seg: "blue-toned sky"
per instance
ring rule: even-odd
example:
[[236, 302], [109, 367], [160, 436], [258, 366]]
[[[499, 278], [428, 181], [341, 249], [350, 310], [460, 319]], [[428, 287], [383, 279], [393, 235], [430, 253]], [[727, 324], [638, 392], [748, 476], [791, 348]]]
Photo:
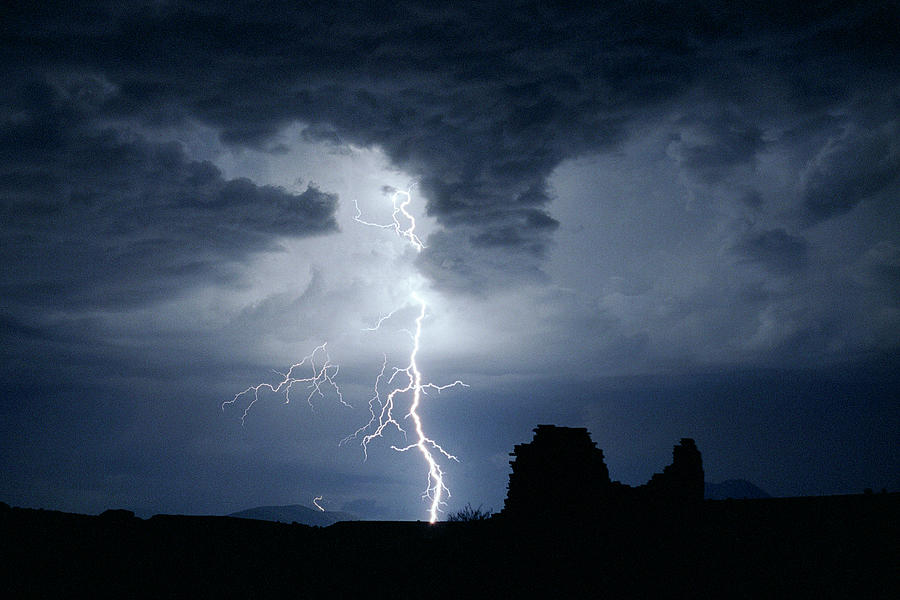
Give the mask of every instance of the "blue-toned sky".
[[[372, 387], [382, 365], [405, 366], [415, 310], [407, 306], [375, 333], [364, 330], [418, 292], [428, 305], [418, 361], [426, 379], [441, 384], [461, 379], [471, 386], [428, 395], [420, 411], [427, 431], [461, 462], [445, 462], [450, 512], [467, 503], [501, 509], [513, 445], [527, 441], [538, 423], [588, 427], [605, 454], [612, 478], [639, 485], [666, 464], [679, 437], [696, 438], [710, 482], [745, 477], [775, 495], [857, 493], [868, 487], [898, 490], [900, 406], [900, 72], [896, 2], [605, 2], [575, 10], [537, 2], [491, 3], [317, 3], [213, 2], [23, 2], [5, 10], [0, 29], [0, 382], [0, 499], [10, 504], [93, 513], [119, 506], [146, 516], [157, 512], [223, 514], [256, 505], [321, 503], [369, 518], [426, 518], [424, 463], [418, 455], [390, 450], [404, 441], [394, 433], [371, 443], [366, 461], [358, 442], [338, 443], [367, 422]], [[263, 396], [240, 425], [244, 403], [219, 408], [248, 385], [270, 381], [325, 341], [345, 399]], [[353, 216], [380, 223], [390, 220], [392, 190], [411, 187], [411, 206], [426, 248], [418, 253], [389, 230], [362, 226]]]

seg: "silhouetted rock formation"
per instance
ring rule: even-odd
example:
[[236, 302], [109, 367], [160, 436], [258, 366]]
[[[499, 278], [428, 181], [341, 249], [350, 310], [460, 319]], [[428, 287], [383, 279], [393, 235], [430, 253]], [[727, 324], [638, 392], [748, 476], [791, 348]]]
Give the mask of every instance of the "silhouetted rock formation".
[[704, 480], [701, 455], [693, 439], [683, 437], [673, 451], [673, 462], [643, 486], [634, 487], [611, 481], [602, 450], [597, 448], [586, 429], [538, 425], [532, 442], [516, 445], [510, 463], [512, 468], [503, 515], [507, 517], [541, 520], [578, 519], [607, 520], [622, 510], [677, 507], [693, 505], [703, 500]]
[[502, 514], [513, 516], [526, 516], [534, 518], [557, 517], [562, 513], [582, 513], [596, 510], [596, 499], [608, 495], [611, 484], [608, 471], [602, 452], [591, 439], [587, 429], [558, 427], [551, 425], [539, 425], [535, 430], [533, 442], [516, 445], [510, 462], [512, 472], [509, 478], [508, 494]]
[[701, 455], [693, 439], [683, 437], [673, 450], [673, 461], [671, 465], [665, 467], [662, 473], [654, 474], [649, 482], [637, 490], [643, 490], [648, 499], [660, 499], [665, 501], [688, 502], [698, 502], [703, 499], [704, 489], [704, 478]]

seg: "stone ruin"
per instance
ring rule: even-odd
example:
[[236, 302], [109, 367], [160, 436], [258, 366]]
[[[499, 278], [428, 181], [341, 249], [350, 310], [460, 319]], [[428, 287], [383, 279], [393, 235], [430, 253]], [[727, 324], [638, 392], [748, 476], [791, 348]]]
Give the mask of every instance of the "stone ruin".
[[673, 462], [644, 485], [633, 487], [611, 480], [601, 449], [597, 448], [586, 428], [559, 427], [554, 425], [538, 425], [532, 442], [516, 445], [510, 463], [512, 470], [509, 478], [508, 493], [502, 514], [508, 518], [549, 519], [596, 519], [607, 518], [624, 511], [645, 510], [663, 510], [693, 505], [703, 501], [704, 479], [701, 455], [693, 439], [683, 437], [673, 450]]

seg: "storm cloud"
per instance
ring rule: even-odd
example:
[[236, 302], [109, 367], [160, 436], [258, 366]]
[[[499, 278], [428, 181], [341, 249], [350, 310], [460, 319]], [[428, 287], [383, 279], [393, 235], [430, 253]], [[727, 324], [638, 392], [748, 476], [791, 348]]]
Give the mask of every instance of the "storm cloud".
[[3, 292], [7, 300], [49, 306], [80, 306], [113, 307], [150, 302], [207, 281], [225, 282], [234, 277], [227, 267], [251, 254], [275, 248], [277, 236], [309, 236], [336, 231], [336, 197], [312, 187], [299, 194], [241, 179], [225, 180], [218, 168], [207, 161], [190, 160], [178, 142], [155, 142], [127, 127], [102, 124], [98, 115], [117, 95], [117, 88], [98, 76], [84, 76], [57, 86], [35, 81], [6, 91], [7, 109], [0, 136], [9, 151], [0, 169], [0, 192], [2, 196]]
[[[438, 10], [407, 3], [373, 3], [364, 11], [333, 3], [305, 10], [275, 3], [182, 5], [177, 3], [120, 6], [82, 3], [68, 7], [21, 7], [5, 24], [6, 74], [12, 81], [25, 72], [59, 78], [78, 72], [99, 73], [116, 93], [98, 109], [108, 119], [138, 119], [145, 124], [176, 124], [193, 118], [218, 128], [224, 143], [271, 149], [272, 136], [292, 120], [306, 123], [308, 137], [383, 148], [394, 163], [419, 180], [430, 211], [446, 229], [421, 264], [436, 284], [482, 290], [496, 272], [495, 261], [473, 262], [468, 248], [506, 247], [504, 259], [525, 275], [539, 271], [552, 226], [545, 181], [563, 160], [614, 148], [642, 119], [691, 104], [697, 108], [681, 120], [693, 133], [680, 135], [673, 149], [683, 167], [708, 183], [722, 179], [731, 167], [751, 164], [781, 130], [805, 119], [832, 114], [841, 128], [852, 127], [872, 94], [896, 93], [897, 73], [884, 58], [897, 50], [895, 37], [886, 29], [893, 16], [889, 5], [826, 6], [804, 5], [773, 12], [765, 2], [724, 8], [714, 3], [626, 3], [574, 9], [523, 3], [462, 3]], [[868, 148], [875, 153], [890, 139], [891, 122], [876, 122], [872, 133], [841, 139], [807, 140], [799, 203], [817, 220], [837, 214], [887, 185], [895, 160], [860, 160], [858, 170], [834, 172], [840, 154]], [[83, 102], [100, 92], [78, 91]], [[840, 188], [822, 191], [834, 179]]]

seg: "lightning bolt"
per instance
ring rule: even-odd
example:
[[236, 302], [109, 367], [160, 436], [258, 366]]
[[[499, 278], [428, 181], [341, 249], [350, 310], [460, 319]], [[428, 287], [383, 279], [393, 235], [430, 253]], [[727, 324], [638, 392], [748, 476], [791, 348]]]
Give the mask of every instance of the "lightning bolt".
[[[444, 473], [432, 450], [451, 460], [458, 462], [458, 458], [450, 453], [434, 440], [425, 434], [419, 409], [424, 395], [428, 395], [428, 390], [439, 392], [456, 386], [469, 387], [463, 381], [457, 380], [449, 384], [439, 385], [432, 383], [423, 383], [423, 377], [416, 360], [419, 352], [422, 324], [426, 316], [427, 304], [418, 294], [412, 293], [412, 299], [419, 307], [414, 330], [410, 333], [412, 345], [407, 365], [402, 368], [395, 367], [385, 382], [387, 386], [394, 386], [383, 399], [380, 392], [387, 368], [386, 357], [376, 379], [373, 395], [369, 401], [370, 421], [343, 440], [342, 444], [362, 436], [361, 444], [367, 457], [369, 443], [376, 438], [381, 437], [386, 429], [394, 428], [406, 438], [408, 434], [394, 415], [397, 397], [406, 394], [412, 397], [409, 410], [403, 418], [412, 420], [415, 437], [413, 442], [405, 446], [391, 445], [392, 449], [402, 452], [417, 449], [425, 460], [427, 467], [427, 481], [423, 499], [430, 500], [429, 521], [433, 524], [437, 519], [444, 492], [449, 496], [449, 489], [444, 482]], [[386, 320], [389, 316], [381, 318], [378, 325]]]
[[318, 496], [313, 499], [313, 503], [320, 511], [325, 512], [325, 510], [322, 506], [317, 503], [322, 500], [323, 500], [323, 496], [319, 495], [321, 496]]
[[[416, 224], [415, 218], [407, 209], [412, 200], [411, 191], [415, 184], [413, 184], [406, 191], [398, 190], [394, 191], [391, 199], [393, 207], [392, 218], [392, 222], [387, 224], [381, 224], [369, 222], [362, 219], [362, 212], [355, 198], [354, 203], [357, 213], [354, 218], [355, 221], [367, 226], [385, 229], [393, 229], [401, 238], [405, 238], [415, 247], [417, 251], [421, 251], [425, 246], [415, 232]], [[400, 222], [399, 215], [401, 215], [407, 220], [408, 225], [404, 227]]]
[[[413, 292], [410, 300], [419, 307], [414, 329], [411, 333], [412, 345], [407, 364], [404, 368], [395, 367], [386, 381], [387, 386], [394, 386], [382, 400], [380, 387], [386, 376], [387, 360], [385, 356], [380, 372], [376, 378], [373, 396], [369, 399], [370, 421], [341, 443], [363, 436], [361, 443], [366, 458], [369, 443], [374, 439], [382, 436], [386, 429], [394, 428], [408, 440], [407, 432], [394, 415], [395, 401], [399, 395], [411, 395], [410, 407], [404, 419], [412, 419], [415, 437], [413, 442], [405, 446], [391, 446], [395, 451], [404, 452], [417, 449], [427, 465], [427, 479], [423, 499], [430, 500], [429, 523], [436, 522], [444, 493], [450, 495], [449, 489], [444, 482], [444, 473], [437, 459], [436, 454], [458, 462], [458, 458], [450, 453], [425, 433], [419, 409], [424, 395], [430, 390], [439, 392], [456, 386], [469, 387], [463, 382], [458, 380], [446, 385], [423, 383], [423, 378], [417, 363], [423, 322], [426, 316], [427, 304], [419, 294]], [[407, 240], [418, 252], [426, 247], [415, 233], [416, 221], [407, 209], [411, 201], [411, 187], [405, 191], [394, 191], [391, 199], [393, 207], [392, 222], [387, 224], [372, 223], [362, 219], [361, 210], [356, 202], [357, 213], [355, 220], [364, 225], [394, 230], [397, 235]], [[370, 331], [377, 330], [403, 306], [380, 318], [374, 327], [364, 329]], [[405, 226], [400, 221], [400, 215], [408, 222]]]
[[[382, 436], [387, 428], [395, 429], [408, 441], [410, 436], [394, 415], [399, 396], [407, 396], [411, 398], [408, 412], [404, 415], [403, 420], [411, 419], [413, 425], [414, 441], [404, 446], [391, 445], [392, 449], [399, 452], [418, 450], [427, 465], [426, 487], [422, 497], [429, 502], [429, 523], [436, 523], [444, 494], [450, 495], [438, 457], [459, 462], [458, 459], [425, 433], [419, 409], [428, 391], [440, 392], [448, 388], [469, 386], [460, 380], [444, 385], [425, 383], [417, 363], [423, 323], [427, 314], [427, 304], [419, 294], [412, 292], [411, 304], [419, 307], [413, 330], [405, 330], [411, 337], [411, 349], [406, 367], [392, 367], [389, 376], [386, 355], [375, 381], [373, 395], [368, 402], [370, 418], [367, 423], [341, 441], [339, 445], [361, 438], [364, 460], [368, 458], [368, 445], [373, 440]], [[261, 390], [284, 395], [285, 403], [289, 403], [295, 385], [307, 389], [307, 402], [314, 410], [313, 397], [318, 396], [324, 398], [323, 388], [333, 390], [341, 404], [353, 408], [345, 400], [335, 379], [340, 367], [332, 362], [326, 348], [327, 343], [323, 343], [284, 373], [275, 371], [282, 379], [276, 383], [263, 383], [250, 386], [221, 405], [223, 412], [228, 405], [235, 405], [247, 398], [251, 398], [244, 409], [241, 419], [242, 426], [252, 408], [259, 400]], [[390, 223], [381, 224], [364, 221], [358, 203], [354, 200], [357, 213], [354, 219], [361, 224], [382, 229], [391, 229], [419, 252], [426, 247], [415, 232], [417, 222], [408, 209], [412, 197], [411, 186], [405, 191], [394, 191], [391, 198], [393, 209]], [[365, 328], [364, 331], [377, 331], [401, 309], [408, 307], [408, 303], [379, 318], [373, 327]], [[392, 387], [391, 391], [382, 396], [382, 387]], [[313, 499], [317, 508], [324, 510], [318, 503], [322, 496]]]

